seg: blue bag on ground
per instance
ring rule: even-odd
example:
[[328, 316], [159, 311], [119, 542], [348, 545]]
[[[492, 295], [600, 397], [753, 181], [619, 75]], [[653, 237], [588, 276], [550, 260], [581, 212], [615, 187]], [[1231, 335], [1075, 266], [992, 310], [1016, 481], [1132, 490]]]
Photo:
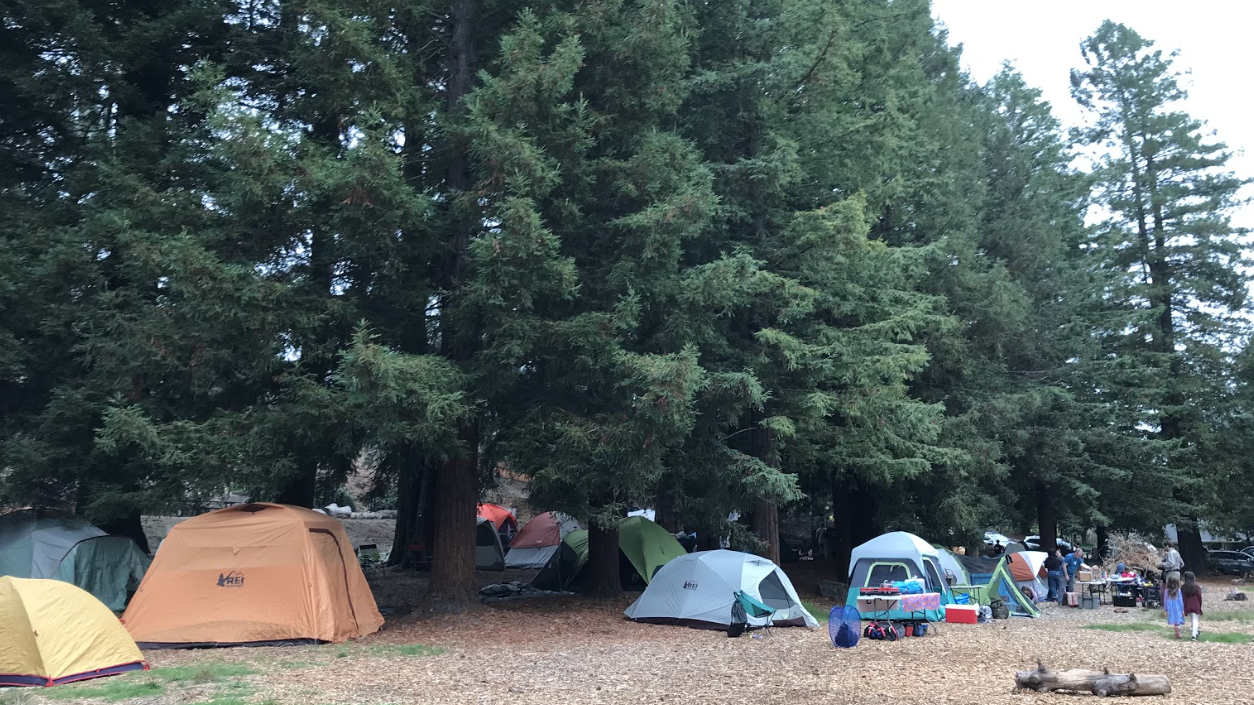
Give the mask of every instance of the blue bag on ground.
[[861, 617], [856, 607], [838, 605], [833, 607], [829, 614], [828, 629], [830, 638], [834, 646], [841, 648], [850, 648], [856, 646], [859, 640], [861, 632]]

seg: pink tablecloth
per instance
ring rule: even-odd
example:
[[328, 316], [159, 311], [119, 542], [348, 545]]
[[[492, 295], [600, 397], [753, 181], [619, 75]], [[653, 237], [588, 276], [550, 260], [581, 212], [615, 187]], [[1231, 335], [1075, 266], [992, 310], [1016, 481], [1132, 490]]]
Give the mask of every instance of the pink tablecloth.
[[900, 605], [900, 609], [907, 612], [919, 612], [927, 610], [937, 610], [940, 606], [940, 593], [923, 593], [921, 594], [910, 594], [901, 596]]

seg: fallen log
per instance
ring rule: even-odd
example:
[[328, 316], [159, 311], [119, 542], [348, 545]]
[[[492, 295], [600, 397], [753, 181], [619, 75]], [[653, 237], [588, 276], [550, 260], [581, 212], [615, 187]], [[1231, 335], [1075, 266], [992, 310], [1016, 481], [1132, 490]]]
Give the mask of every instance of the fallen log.
[[1091, 693], [1098, 696], [1134, 696], [1165, 695], [1171, 692], [1169, 680], [1165, 675], [1141, 674], [1112, 674], [1108, 670], [1098, 671], [1079, 669], [1051, 671], [1038, 661], [1037, 669], [1030, 671], [1020, 671], [1015, 674], [1015, 690], [1032, 690], [1037, 692], [1066, 691]]

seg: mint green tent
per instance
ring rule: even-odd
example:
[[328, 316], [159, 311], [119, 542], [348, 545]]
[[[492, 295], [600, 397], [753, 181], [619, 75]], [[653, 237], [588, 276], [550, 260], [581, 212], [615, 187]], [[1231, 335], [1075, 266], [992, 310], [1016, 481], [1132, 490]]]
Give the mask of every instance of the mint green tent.
[[84, 520], [62, 512], [26, 509], [0, 515], [0, 574], [21, 578], [56, 579], [76, 585], [90, 593], [116, 612], [125, 609], [128, 597], [135, 592], [151, 561], [131, 539], [109, 535]]

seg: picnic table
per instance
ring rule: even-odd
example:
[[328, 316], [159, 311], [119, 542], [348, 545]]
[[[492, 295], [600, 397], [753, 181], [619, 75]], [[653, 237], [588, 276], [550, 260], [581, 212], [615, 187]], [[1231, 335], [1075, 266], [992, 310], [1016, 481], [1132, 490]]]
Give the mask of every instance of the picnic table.
[[895, 609], [910, 613], [912, 618], [921, 614], [917, 621], [927, 621], [927, 610], [938, 610], [940, 606], [940, 593], [919, 593], [917, 594], [887, 595], [861, 595], [857, 597], [857, 607], [859, 612], [876, 619], [888, 619], [890, 612]]

